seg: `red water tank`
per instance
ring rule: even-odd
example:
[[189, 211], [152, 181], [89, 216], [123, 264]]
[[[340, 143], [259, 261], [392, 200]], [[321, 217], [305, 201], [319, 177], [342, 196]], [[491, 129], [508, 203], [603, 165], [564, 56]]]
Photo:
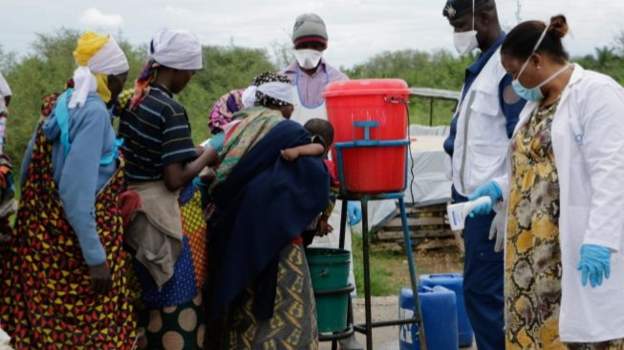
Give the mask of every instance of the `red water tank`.
[[[407, 141], [408, 113], [407, 104], [410, 92], [406, 82], [398, 79], [372, 79], [368, 80], [354, 80], [330, 83], [324, 93], [326, 100], [328, 118], [335, 130], [335, 143], [365, 140], [365, 125], [370, 126], [369, 138], [373, 141]], [[345, 182], [343, 186], [350, 192], [361, 193], [377, 193], [396, 192], [404, 190], [406, 171], [407, 142], [403, 144], [389, 147], [369, 147], [344, 149], [343, 158]], [[337, 161], [336, 149], [333, 149], [333, 159]]]

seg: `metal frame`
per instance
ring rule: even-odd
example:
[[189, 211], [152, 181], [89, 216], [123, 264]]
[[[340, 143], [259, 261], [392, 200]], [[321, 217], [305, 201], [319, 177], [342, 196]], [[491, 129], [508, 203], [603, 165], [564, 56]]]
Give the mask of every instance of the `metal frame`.
[[458, 104], [461, 97], [461, 93], [457, 91], [437, 89], [417, 87], [412, 87], [414, 88], [410, 88], [410, 95], [416, 97], [425, 99], [429, 99], [429, 126], [433, 126], [433, 122], [434, 100], [442, 100], [456, 102], [454, 103]]
[[[359, 193], [350, 193], [345, 186], [344, 165], [343, 151], [347, 149], [385, 147], [400, 147], [409, 145], [409, 140], [371, 140], [370, 135], [370, 130], [379, 126], [378, 121], [354, 121], [353, 126], [364, 129], [364, 139], [350, 142], [336, 143], [336, 158], [340, 188], [339, 199], [343, 200], [342, 204], [340, 228], [340, 249], [344, 249], [345, 242], [347, 209], [348, 201], [360, 201], [362, 208], [362, 227], [365, 309], [365, 324], [353, 325], [353, 311], [351, 297], [349, 302], [348, 317], [349, 328], [346, 332], [328, 337], [320, 337], [320, 341], [332, 341], [332, 349], [337, 349], [337, 340], [346, 338], [353, 334], [353, 330], [366, 336], [366, 349], [373, 350], [373, 337], [372, 330], [376, 328], [409, 324], [418, 324], [420, 346], [421, 350], [427, 350], [425, 333], [418, 293], [418, 286], [415, 262], [413, 258], [412, 245], [404, 199], [404, 192], [407, 185], [407, 176], [408, 166], [407, 157], [408, 147], [406, 147], [405, 176], [406, 180], [401, 191], [390, 193], [367, 194]], [[379, 200], [397, 200], [400, 208], [405, 245], [404, 246], [409, 268], [411, 286], [414, 293], [414, 318], [406, 320], [395, 320], [380, 322], [372, 322], [372, 310], [370, 280], [370, 245], [368, 221], [368, 202]]]

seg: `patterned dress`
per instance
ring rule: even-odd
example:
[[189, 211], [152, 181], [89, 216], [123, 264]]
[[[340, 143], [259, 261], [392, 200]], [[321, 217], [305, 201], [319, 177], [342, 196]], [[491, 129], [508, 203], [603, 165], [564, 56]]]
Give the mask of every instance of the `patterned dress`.
[[[138, 349], [189, 350], [203, 349], [206, 327], [203, 309], [204, 305], [201, 291], [207, 279], [207, 226], [202, 207], [202, 194], [193, 181], [183, 188], [178, 199], [181, 214], [183, 237], [183, 249], [175, 265], [173, 277], [159, 289], [147, 269], [135, 259], [134, 263], [136, 278], [138, 279], [142, 306], [139, 312], [139, 334]], [[116, 114], [120, 115], [129, 108], [135, 89], [125, 89], [119, 96]]]
[[135, 268], [142, 287], [142, 299], [146, 309], [141, 312], [140, 322], [142, 336], [139, 342], [139, 349], [175, 349], [194, 350], [203, 349], [205, 332], [205, 325], [201, 292], [207, 276], [207, 267], [206, 224], [201, 206], [201, 194], [191, 182], [181, 193], [179, 201], [182, 217], [182, 223], [184, 244], [182, 252], [175, 265], [175, 271], [173, 277], [159, 290], [146, 270], [141, 264], [135, 261]]
[[[247, 289], [228, 311], [225, 319], [211, 322], [206, 340], [206, 349], [242, 350], [247, 349], [314, 350], [318, 349], [318, 335], [316, 315], [316, 307], [310, 274], [303, 246], [300, 239], [296, 242], [290, 243], [280, 251], [277, 275], [276, 292], [273, 309], [273, 316], [268, 320], [259, 320], [255, 314], [254, 305], [257, 298], [252, 288]], [[277, 125], [284, 120], [280, 112], [262, 107], [254, 107], [241, 112], [242, 123], [231, 130], [221, 155], [222, 159], [212, 189], [224, 183], [238, 163], [251, 150]], [[212, 281], [213, 286], [207, 290], [210, 296], [212, 288], [219, 288], [219, 281]], [[218, 263], [210, 266], [212, 275]], [[213, 208], [207, 210], [213, 215], [214, 204], [210, 204]]]
[[52, 147], [40, 127], [37, 135], [16, 221], [16, 229], [12, 232], [8, 248], [0, 262], [0, 321], [12, 338], [14, 349], [86, 349], [132, 350], [136, 344], [136, 324], [132, 302], [132, 295], [127, 278], [130, 268], [130, 258], [122, 248], [123, 238], [122, 219], [117, 205], [119, 195], [124, 185], [123, 163], [97, 195], [95, 211], [98, 234], [107, 254], [106, 259], [112, 275], [112, 288], [107, 294], [99, 295], [93, 292], [89, 272], [83, 258], [77, 236], [67, 221], [53, 176], [51, 159]]
[[229, 329], [226, 348], [230, 350], [253, 349], [313, 350], [318, 349], [316, 311], [310, 275], [303, 246], [293, 243], [284, 248], [280, 254], [274, 311], [274, 315], [270, 320], [260, 321], [256, 319], [254, 312], [254, 304], [255, 298], [253, 290], [249, 289], [245, 292], [239, 305], [232, 313], [230, 322], [227, 329]]
[[212, 108], [209, 114], [208, 127], [213, 135], [224, 131], [226, 125], [232, 121], [234, 113], [238, 112], [244, 108], [242, 100], [242, 95], [245, 90], [232, 90], [218, 99]]
[[601, 349], [608, 350], [624, 349], [624, 341], [614, 341], [598, 344], [563, 344], [559, 338], [558, 326], [561, 297], [561, 285], [562, 269], [558, 222], [560, 213], [559, 196], [560, 191], [552, 144], [551, 129], [558, 103], [544, 109], [536, 109], [529, 121], [518, 133], [512, 141], [512, 173], [507, 236], [505, 266], [506, 349], [593, 350]]

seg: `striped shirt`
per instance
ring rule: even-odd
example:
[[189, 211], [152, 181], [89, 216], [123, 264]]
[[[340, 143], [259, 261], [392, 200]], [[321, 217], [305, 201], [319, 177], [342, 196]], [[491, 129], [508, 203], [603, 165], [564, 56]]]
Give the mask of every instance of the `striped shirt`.
[[197, 152], [191, 137], [191, 129], [186, 112], [183, 106], [174, 100], [171, 93], [163, 87], [158, 85], [152, 85], [148, 93], [140, 104], [132, 110], [127, 109], [122, 112], [119, 128], [119, 136], [125, 140], [122, 148], [126, 161], [125, 175], [128, 180], [133, 182], [162, 180], [164, 167], [173, 163], [184, 163], [194, 160], [197, 156]]

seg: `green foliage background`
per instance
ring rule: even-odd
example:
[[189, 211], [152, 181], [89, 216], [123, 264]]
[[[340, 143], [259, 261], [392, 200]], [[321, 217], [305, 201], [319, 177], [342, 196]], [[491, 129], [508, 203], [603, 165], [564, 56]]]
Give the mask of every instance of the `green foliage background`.
[[[39, 118], [42, 97], [51, 93], [62, 91], [66, 81], [70, 78], [75, 67], [72, 55], [79, 33], [72, 30], [63, 29], [53, 34], [39, 34], [32, 46], [34, 52], [16, 61], [15, 55], [0, 50], [0, 69], [8, 81], [13, 92], [10, 108], [10, 114], [7, 124], [7, 144], [6, 151], [11, 157], [16, 165], [20, 164], [22, 155]], [[189, 85], [178, 98], [186, 108], [190, 118], [195, 141], [200, 142], [209, 136], [207, 116], [214, 102], [231, 89], [247, 87], [256, 75], [262, 72], [277, 70], [266, 51], [229, 46], [227, 47], [204, 47], [204, 69], [196, 74]], [[123, 39], [119, 41], [126, 54], [131, 68], [127, 84], [130, 88], [143, 66], [147, 55], [145, 47], [134, 47]]]
[[[32, 44], [32, 53], [18, 59], [14, 54], [3, 51], [0, 46], [0, 68], [9, 82], [13, 91], [8, 126], [7, 152], [14, 160], [15, 165], [20, 164], [22, 153], [38, 120], [42, 96], [61, 90], [74, 69], [72, 54], [79, 32], [62, 28], [54, 33], [40, 34]], [[188, 88], [178, 97], [187, 109], [190, 117], [195, 141], [199, 142], [209, 136], [207, 125], [207, 116], [215, 100], [229, 90], [246, 87], [257, 74], [267, 71], [274, 71], [281, 67], [289, 56], [288, 45], [277, 43], [269, 51], [232, 46], [204, 48], [204, 69], [195, 75]], [[352, 78], [400, 78], [406, 80], [410, 86], [415, 86], [459, 90], [463, 81], [465, 69], [475, 57], [458, 58], [445, 51], [430, 53], [411, 50], [379, 53], [362, 64], [342, 69]], [[607, 73], [624, 84], [624, 34], [612, 46], [596, 49], [595, 54], [575, 59], [587, 68]], [[129, 88], [145, 62], [146, 54], [145, 47], [131, 46], [123, 37], [120, 41], [128, 57], [131, 68], [128, 84]], [[413, 99], [411, 109], [411, 121], [425, 124], [429, 122], [429, 102]], [[453, 103], [437, 102], [434, 109], [434, 125], [444, 125], [449, 123], [453, 107]]]

